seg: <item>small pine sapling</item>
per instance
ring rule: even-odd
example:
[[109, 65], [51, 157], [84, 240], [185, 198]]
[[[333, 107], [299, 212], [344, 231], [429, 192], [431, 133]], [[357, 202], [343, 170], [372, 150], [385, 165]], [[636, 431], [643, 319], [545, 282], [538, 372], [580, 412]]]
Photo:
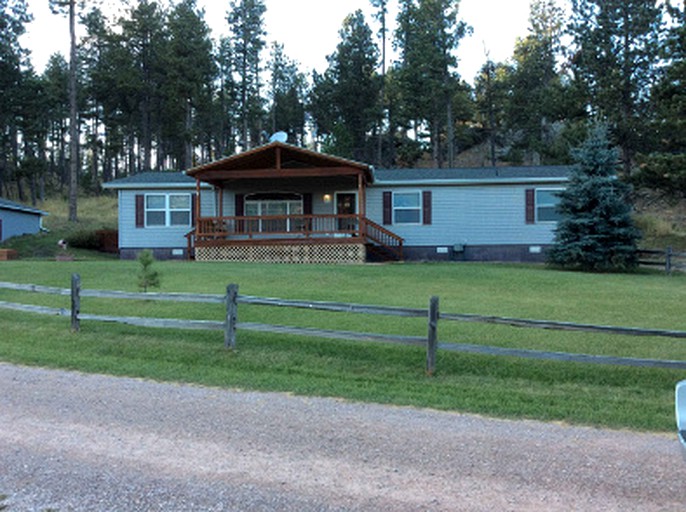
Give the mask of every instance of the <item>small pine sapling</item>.
[[160, 285], [160, 277], [159, 272], [151, 268], [155, 260], [153, 254], [150, 250], [143, 250], [138, 257], [138, 261], [141, 266], [138, 276], [138, 282], [139, 288], [143, 290], [143, 292], [147, 292], [148, 288], [159, 287]]

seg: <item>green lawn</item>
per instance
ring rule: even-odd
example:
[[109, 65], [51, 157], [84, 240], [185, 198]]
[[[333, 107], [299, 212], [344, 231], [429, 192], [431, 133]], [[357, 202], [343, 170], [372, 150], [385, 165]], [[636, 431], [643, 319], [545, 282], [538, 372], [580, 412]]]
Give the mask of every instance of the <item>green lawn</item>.
[[[425, 352], [422, 348], [306, 338], [239, 331], [237, 352], [224, 351], [222, 332], [156, 330], [83, 321], [80, 334], [69, 333], [69, 320], [0, 310], [3, 333], [0, 339], [0, 360], [19, 363], [228, 387], [279, 391], [471, 412], [504, 417], [527, 418], [642, 430], [673, 431], [673, 384], [686, 377], [686, 372], [549, 362], [439, 352], [436, 377], [430, 378], [424, 375]], [[683, 306], [686, 295], [686, 280], [681, 274], [670, 277], [655, 273], [599, 275], [556, 271], [534, 266], [467, 264], [409, 264], [346, 266], [298, 266], [214, 263], [155, 262], [162, 277], [162, 291], [224, 293], [227, 283], [239, 283], [241, 294], [297, 299], [320, 300], [426, 308], [430, 295], [439, 295], [442, 311], [625, 326], [686, 330]], [[478, 324], [440, 322], [439, 338], [446, 341], [596, 354], [686, 360], [686, 340], [617, 336], [537, 330]], [[72, 271], [81, 274], [83, 288], [136, 290], [138, 262], [102, 261], [51, 262], [47, 261], [13, 261], [0, 263], [0, 280], [68, 287]], [[319, 312], [239, 305], [239, 320], [375, 332], [425, 335], [426, 320]], [[222, 320], [223, 306], [216, 305], [82, 299], [82, 311], [95, 313]], [[68, 307], [68, 298], [0, 290], [0, 300]]]

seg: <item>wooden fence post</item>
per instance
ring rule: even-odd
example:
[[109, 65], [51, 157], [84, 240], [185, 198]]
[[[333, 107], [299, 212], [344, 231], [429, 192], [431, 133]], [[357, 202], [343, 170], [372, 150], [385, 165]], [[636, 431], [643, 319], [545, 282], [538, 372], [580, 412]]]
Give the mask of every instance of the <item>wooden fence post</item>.
[[79, 332], [80, 328], [79, 313], [80, 315], [80, 290], [81, 288], [80, 275], [75, 273], [71, 277], [71, 328], [72, 332]]
[[666, 273], [671, 276], [672, 271], [672, 267], [673, 249], [670, 245], [666, 250], [665, 267]]
[[428, 326], [427, 349], [427, 355], [426, 372], [428, 376], [433, 376], [435, 372], [436, 362], [437, 340], [437, 332], [439, 316], [439, 298], [436, 296], [432, 296], [430, 300], [428, 315]]
[[237, 312], [237, 304], [238, 290], [239, 286], [236, 284], [230, 284], [227, 286], [226, 303], [226, 315], [224, 339], [225, 348], [235, 349], [236, 345], [236, 334]]

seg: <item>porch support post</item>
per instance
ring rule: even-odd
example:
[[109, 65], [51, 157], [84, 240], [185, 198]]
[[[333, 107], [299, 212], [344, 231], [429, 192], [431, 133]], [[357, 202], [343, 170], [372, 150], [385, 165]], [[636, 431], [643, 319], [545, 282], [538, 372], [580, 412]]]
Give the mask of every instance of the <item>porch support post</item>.
[[196, 210], [195, 212], [196, 226], [194, 226], [196, 229], [196, 233], [197, 231], [197, 225], [200, 218], [200, 214], [201, 208], [200, 209], [201, 197], [201, 192], [200, 183], [199, 179], [196, 178], [196, 197], [195, 206]]
[[360, 234], [362, 237], [366, 237], [366, 226], [363, 221], [364, 218], [366, 218], [366, 189], [365, 184], [364, 173], [361, 171], [358, 175], [358, 210], [357, 208], [359, 219]]

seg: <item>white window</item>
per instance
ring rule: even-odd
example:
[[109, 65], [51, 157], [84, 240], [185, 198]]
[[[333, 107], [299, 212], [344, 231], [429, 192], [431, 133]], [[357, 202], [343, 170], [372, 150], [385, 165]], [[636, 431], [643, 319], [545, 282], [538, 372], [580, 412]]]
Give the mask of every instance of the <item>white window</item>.
[[273, 233], [299, 231], [302, 227], [302, 219], [296, 219], [286, 217], [303, 215], [303, 201], [301, 196], [296, 194], [254, 194], [246, 198], [245, 203], [245, 216], [250, 217], [260, 217], [259, 219], [247, 221], [251, 232]]
[[190, 226], [191, 222], [191, 194], [147, 194], [145, 197], [145, 226], [151, 227]]
[[557, 206], [560, 200], [558, 193], [564, 189], [536, 189], [536, 196], [535, 200], [536, 210], [536, 222], [556, 222], [560, 220], [560, 214], [557, 210]]
[[422, 220], [422, 196], [420, 191], [393, 192], [393, 224], [421, 224]]

